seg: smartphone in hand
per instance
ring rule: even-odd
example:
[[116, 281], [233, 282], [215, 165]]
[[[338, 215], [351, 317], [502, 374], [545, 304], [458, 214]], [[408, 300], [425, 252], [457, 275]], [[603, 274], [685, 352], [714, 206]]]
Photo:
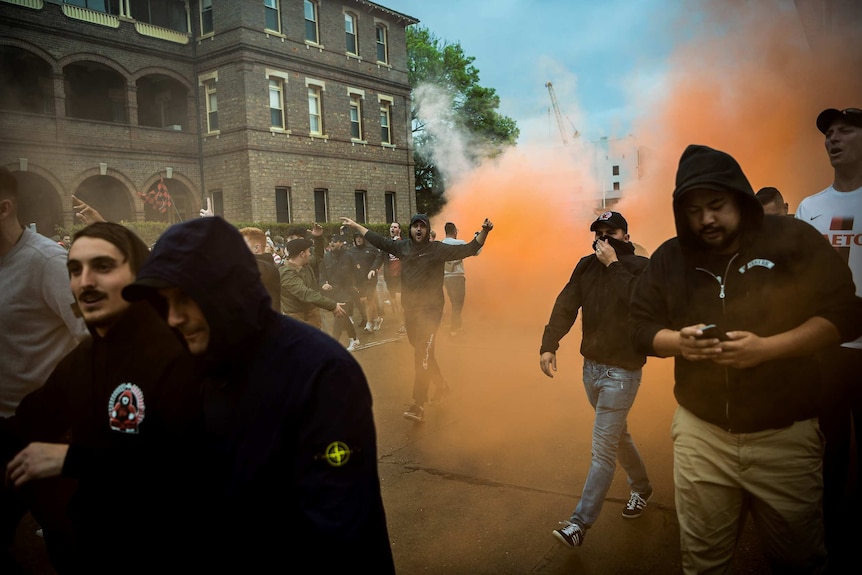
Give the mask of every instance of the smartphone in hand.
[[714, 324], [710, 324], [705, 326], [701, 329], [703, 335], [699, 336], [698, 339], [718, 339], [721, 341], [728, 341], [729, 339], [726, 333], [721, 330]]

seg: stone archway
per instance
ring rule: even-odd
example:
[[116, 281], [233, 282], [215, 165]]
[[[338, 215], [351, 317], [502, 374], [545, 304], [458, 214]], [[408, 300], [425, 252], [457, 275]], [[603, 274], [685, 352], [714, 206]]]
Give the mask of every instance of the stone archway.
[[59, 193], [47, 179], [37, 173], [16, 171], [12, 173], [18, 184], [18, 217], [21, 224], [27, 226], [35, 223], [36, 231], [50, 238], [57, 234], [57, 228], [64, 227], [62, 202]]
[[126, 221], [135, 221], [135, 213], [129, 192], [122, 182], [110, 176], [95, 175], [88, 178], [80, 184], [74, 195], [98, 211], [106, 220], [115, 222]]

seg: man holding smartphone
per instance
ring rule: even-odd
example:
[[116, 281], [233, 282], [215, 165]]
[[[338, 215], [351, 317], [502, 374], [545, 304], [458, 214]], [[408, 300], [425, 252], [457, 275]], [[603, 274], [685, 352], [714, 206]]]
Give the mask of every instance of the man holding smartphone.
[[[827, 241], [812, 227], [792, 218], [764, 218], [762, 208], [738, 163], [728, 153], [692, 144], [680, 158], [672, 200], [678, 236], [660, 245], [636, 283], [631, 302], [632, 336], [636, 349], [648, 355], [676, 358], [674, 394], [679, 404], [673, 422], [675, 501], [680, 528], [683, 572], [691, 573], [730, 571], [738, 534], [749, 510], [751, 514], [774, 572], [822, 572], [826, 563], [821, 500], [823, 493], [822, 465], [823, 445], [817, 419], [820, 376], [814, 354], [825, 347], [856, 338], [862, 331], [862, 299], [857, 297], [850, 272]], [[707, 324], [716, 324], [729, 338], [703, 337]]]

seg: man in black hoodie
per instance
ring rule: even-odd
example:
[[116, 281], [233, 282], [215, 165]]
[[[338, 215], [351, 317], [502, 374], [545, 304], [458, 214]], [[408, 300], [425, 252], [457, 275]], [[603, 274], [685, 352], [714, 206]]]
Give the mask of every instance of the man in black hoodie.
[[568, 521], [562, 522], [563, 527], [553, 531], [553, 535], [564, 544], [573, 548], [581, 545], [587, 531], [598, 518], [607, 492], [611, 484], [618, 458], [626, 473], [631, 490], [629, 501], [622, 514], [626, 519], [640, 517], [653, 491], [642, 459], [627, 429], [627, 416], [635, 399], [641, 382], [642, 368], [646, 361], [644, 354], [635, 351], [627, 335], [630, 293], [635, 280], [647, 265], [649, 259], [636, 255], [628, 233], [628, 225], [621, 213], [610, 211], [601, 214], [589, 227], [595, 234], [594, 253], [584, 257], [577, 264], [567, 284], [557, 298], [548, 323], [545, 327], [540, 350], [540, 369], [550, 378], [557, 369], [556, 354], [560, 340], [569, 332], [577, 317], [579, 308], [583, 310], [583, 337], [580, 350], [584, 358], [583, 379], [588, 398], [595, 412], [591, 466], [578, 504]]
[[123, 290], [123, 297], [132, 300], [149, 298], [167, 305], [167, 323], [181, 332], [190, 351], [204, 361], [207, 376], [203, 402], [209, 475], [200, 492], [212, 505], [193, 528], [203, 530], [212, 550], [198, 571], [259, 573], [296, 568], [313, 572], [342, 572], [361, 566], [371, 573], [394, 573], [377, 470], [376, 436], [370, 391], [360, 365], [335, 340], [318, 329], [273, 311], [252, 255], [236, 228], [217, 216], [176, 224], [162, 234], [134, 283]]
[[[675, 396], [679, 404], [673, 420], [675, 502], [680, 526], [683, 569], [685, 573], [724, 572], [730, 569], [736, 542], [747, 513], [751, 511], [769, 561], [776, 572], [822, 572], [826, 561], [821, 504], [823, 444], [817, 420], [820, 381], [814, 352], [827, 346], [856, 338], [862, 331], [862, 300], [856, 297], [850, 272], [826, 240], [810, 226], [792, 218], [764, 218], [763, 211], [738, 163], [729, 154], [694, 144], [686, 149], [680, 160], [673, 197], [677, 236], [658, 247], [636, 284], [631, 303], [632, 335], [637, 351], [660, 357], [675, 357]], [[723, 333], [704, 338], [705, 324], [715, 324]]]
[[424, 421], [424, 405], [428, 400], [428, 388], [432, 382], [437, 386], [438, 400], [448, 392], [448, 386], [443, 378], [435, 358], [435, 339], [441, 321], [444, 305], [443, 284], [445, 261], [476, 255], [484, 244], [493, 224], [485, 218], [480, 232], [470, 243], [463, 245], [450, 245], [430, 240], [430, 220], [426, 214], [416, 214], [411, 219], [408, 239], [387, 239], [346, 217], [341, 218], [342, 223], [361, 233], [369, 243], [401, 260], [401, 285], [405, 324], [409, 342], [413, 346], [415, 375], [413, 394], [414, 404], [402, 415], [407, 419], [418, 423]]
[[166, 325], [155, 308], [145, 302], [129, 304], [120, 293], [131, 282], [149, 254], [146, 244], [126, 227], [101, 221], [76, 232], [67, 263], [72, 293], [91, 335], [62, 359], [43, 386], [24, 397], [12, 418], [0, 419], [0, 460], [6, 467], [7, 480], [29, 501], [34, 516], [41, 523], [52, 562], [59, 573], [105, 573], [119, 568], [127, 573], [147, 573], [191, 567], [197, 547], [192, 540], [198, 531], [187, 532], [184, 525], [196, 517], [191, 496], [198, 488], [193, 476], [200, 398], [196, 366], [175, 332]]

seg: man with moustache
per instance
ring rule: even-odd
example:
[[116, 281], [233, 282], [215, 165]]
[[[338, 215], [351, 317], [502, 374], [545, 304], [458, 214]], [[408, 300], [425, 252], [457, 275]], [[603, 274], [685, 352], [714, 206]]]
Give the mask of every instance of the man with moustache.
[[428, 400], [428, 388], [432, 382], [438, 387], [436, 401], [441, 401], [450, 388], [443, 378], [435, 356], [436, 338], [444, 307], [443, 282], [445, 262], [476, 255], [484, 244], [494, 224], [485, 218], [481, 230], [470, 243], [463, 245], [450, 245], [430, 240], [430, 220], [426, 214], [415, 214], [410, 220], [409, 239], [395, 240], [381, 236], [346, 217], [341, 218], [342, 223], [360, 233], [369, 243], [400, 260], [401, 264], [401, 284], [405, 323], [408, 340], [414, 349], [414, 369], [413, 404], [403, 415], [406, 419], [419, 423], [424, 422], [424, 405]]
[[643, 353], [636, 352], [627, 335], [631, 287], [650, 260], [635, 254], [625, 218], [619, 212], [609, 211], [601, 214], [589, 227], [595, 234], [594, 253], [581, 259], [575, 268], [567, 284], [557, 298], [548, 323], [545, 327], [540, 350], [540, 369], [550, 378], [557, 369], [556, 353], [560, 340], [569, 332], [577, 317], [579, 308], [583, 310], [583, 336], [580, 353], [584, 356], [583, 379], [588, 398], [595, 412], [592, 447], [592, 460], [580, 500], [569, 520], [561, 523], [563, 527], [552, 532], [562, 544], [574, 548], [582, 544], [587, 531], [597, 520], [614, 475], [617, 458], [625, 471], [631, 491], [629, 500], [622, 514], [624, 518], [633, 519], [641, 516], [653, 491], [642, 459], [627, 429], [627, 416], [637, 395], [646, 358]]
[[239, 230], [249, 248], [253, 253], [261, 275], [261, 279], [271, 299], [273, 309], [281, 312], [280, 297], [281, 285], [279, 271], [276, 265], [272, 254], [266, 251], [268, 236], [260, 228], [252, 227], [246, 227]]
[[[679, 405], [672, 423], [675, 499], [680, 532], [684, 573], [730, 572], [739, 531], [750, 511], [773, 572], [821, 572], [826, 564], [822, 515], [822, 437], [817, 422], [820, 379], [815, 354], [824, 348], [862, 335], [862, 299], [857, 297], [849, 269], [817, 231], [793, 218], [766, 217], [738, 163], [729, 154], [704, 146], [691, 144], [681, 156], [672, 200], [678, 236], [660, 245], [636, 283], [631, 300], [632, 335], [637, 352], [675, 359], [675, 396]], [[716, 324], [715, 335], [704, 336], [707, 324]]]
[[[854, 519], [854, 503], [862, 493], [862, 337], [821, 352], [820, 356], [824, 390], [824, 403], [820, 418], [821, 428], [826, 438], [824, 465], [824, 509], [827, 547], [830, 557], [830, 572], [844, 572], [857, 563], [854, 547], [862, 534], [862, 529]], [[810, 224], [825, 236], [850, 269], [855, 283], [857, 296], [862, 295], [862, 110], [854, 107], [842, 110], [826, 109], [817, 116], [816, 126], [825, 137], [825, 147], [834, 172], [832, 185], [820, 192], [802, 200], [796, 213], [797, 218]], [[850, 472], [851, 452], [855, 456], [856, 468]]]
[[[5, 465], [7, 482], [29, 501], [34, 515], [42, 526], [52, 563], [60, 573], [101, 573], [110, 565], [131, 573], [150, 573], [172, 567], [186, 566], [195, 553], [194, 534], [185, 533], [185, 522], [194, 515], [193, 446], [199, 422], [197, 377], [193, 361], [174, 332], [167, 327], [157, 311], [147, 303], [129, 304], [120, 293], [132, 281], [149, 253], [146, 245], [131, 231], [119, 224], [100, 222], [76, 232], [67, 259], [70, 288], [91, 335], [63, 358], [41, 387], [24, 397], [12, 418], [0, 420], [0, 460]], [[130, 543], [141, 550], [131, 560], [127, 552]]]
[[311, 572], [353, 572], [360, 565], [367, 573], [394, 573], [394, 568], [377, 471], [377, 449], [371, 394], [361, 367], [345, 349], [323, 331], [272, 311], [253, 258], [236, 228], [219, 217], [207, 217], [174, 225], [162, 234], [134, 283], [122, 291], [127, 300], [147, 298], [167, 306], [167, 323], [181, 332], [189, 350], [203, 362], [206, 372], [203, 399], [206, 439], [204, 447], [208, 474], [199, 491], [211, 505], [194, 524], [208, 543], [210, 552], [194, 572], [263, 573], [296, 567]]

